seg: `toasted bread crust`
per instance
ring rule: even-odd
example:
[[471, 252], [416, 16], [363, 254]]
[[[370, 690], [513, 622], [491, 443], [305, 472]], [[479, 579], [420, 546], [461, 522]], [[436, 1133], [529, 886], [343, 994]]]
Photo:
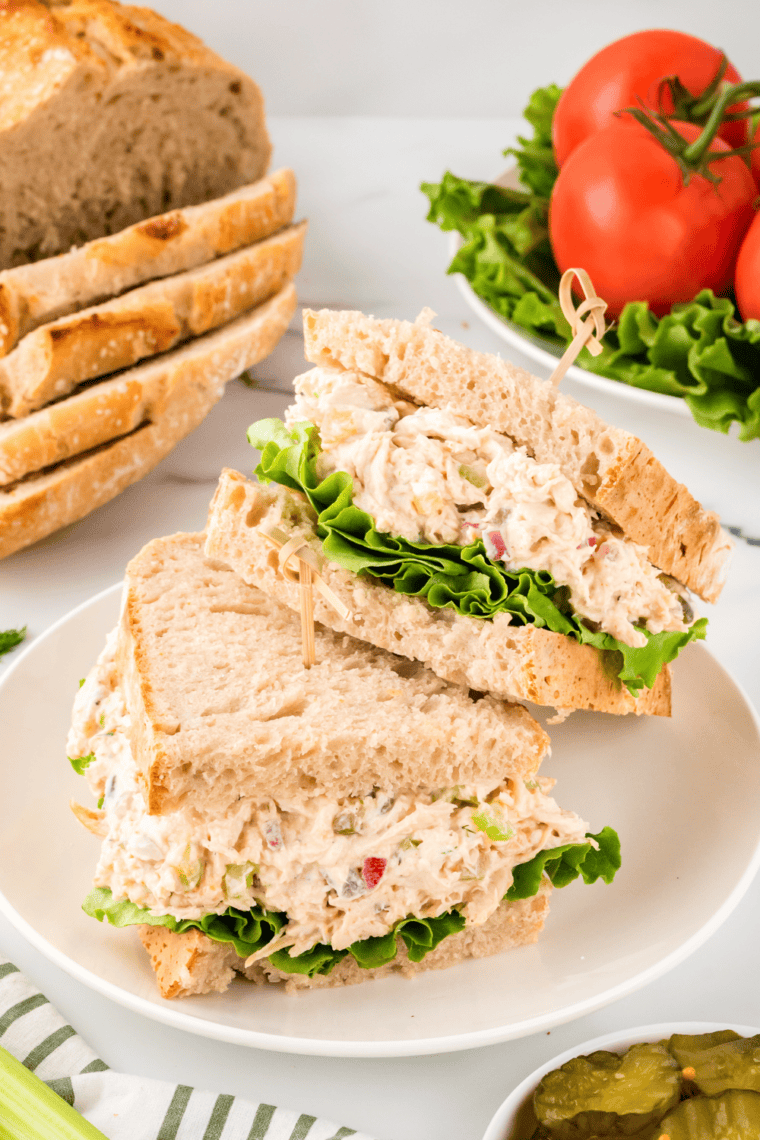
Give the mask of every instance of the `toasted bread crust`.
[[424, 321], [375, 320], [358, 312], [304, 311], [305, 352], [308, 360], [318, 364], [361, 371], [378, 379], [416, 403], [448, 407], [476, 423], [494, 427], [527, 448], [538, 461], [557, 463], [579, 493], [621, 528], [626, 535], [647, 548], [652, 562], [709, 601], [717, 600], [724, 581], [731, 545], [715, 514], [704, 510], [635, 436], [605, 424], [595, 413], [524, 370], [493, 356], [472, 351], [432, 328]]
[[177, 344], [224, 325], [279, 291], [300, 269], [306, 223], [300, 223], [258, 243], [189, 271], [143, 286], [110, 301], [49, 323], [28, 334], [8, 356], [0, 360], [0, 401], [9, 417], [21, 418], [72, 391], [78, 384], [130, 367], [141, 359], [167, 352]]
[[[196, 427], [223, 393], [225, 383], [268, 354], [282, 336], [295, 309], [296, 301], [294, 286], [290, 285], [251, 313], [165, 357], [155, 401], [144, 406], [148, 418], [119, 439], [59, 463], [17, 483], [0, 487], [0, 559], [85, 516], [149, 472], [183, 437]], [[125, 404], [131, 403], [131, 423], [140, 413], [140, 401], [135, 399], [134, 390], [128, 383], [124, 391]]]
[[293, 220], [296, 188], [293, 172], [284, 168], [257, 182], [203, 204], [164, 213], [60, 255], [0, 272], [0, 357], [10, 352], [22, 337], [43, 324], [118, 295], [149, 281], [186, 271], [269, 237]]
[[399, 938], [397, 957], [389, 964], [380, 968], [362, 969], [349, 954], [327, 975], [310, 978], [304, 975], [285, 974], [264, 960], [247, 969], [232, 947], [211, 940], [195, 929], [178, 935], [163, 927], [139, 926], [139, 936], [150, 957], [162, 997], [171, 998], [211, 992], [224, 992], [237, 971], [257, 984], [284, 983], [286, 992], [351, 985], [396, 974], [409, 978], [425, 970], [448, 968], [468, 958], [486, 957], [537, 941], [548, 913], [551, 885], [545, 879], [535, 897], [512, 903], [503, 903], [485, 924], [449, 936], [419, 963], [410, 962], [403, 942]]
[[[568, 637], [529, 625], [511, 626], [508, 615], [499, 614], [489, 623], [429, 607], [423, 599], [397, 594], [384, 585], [326, 562], [321, 573], [326, 583], [350, 611], [354, 620], [345, 621], [319, 594], [314, 594], [316, 620], [339, 632], [351, 633], [381, 647], [422, 662], [446, 680], [507, 699], [519, 699], [561, 708], [584, 708], [619, 714], [670, 715], [670, 671], [666, 665], [653, 688], [635, 699], [606, 667], [605, 655]], [[297, 612], [300, 606], [298, 585], [287, 580], [280, 571], [275, 548], [263, 535], [273, 525], [293, 534], [301, 533], [317, 551], [321, 548], [312, 527], [313, 513], [301, 496], [274, 485], [263, 489], [232, 470], [223, 471], [210, 509], [207, 527], [206, 554], [230, 565], [239, 575]]]

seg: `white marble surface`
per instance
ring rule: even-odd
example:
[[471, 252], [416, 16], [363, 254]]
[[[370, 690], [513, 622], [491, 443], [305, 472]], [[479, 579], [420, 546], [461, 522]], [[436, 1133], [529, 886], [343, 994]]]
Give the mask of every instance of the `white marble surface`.
[[[336, 1119], [386, 1140], [479, 1140], [492, 1113], [511, 1087], [550, 1055], [597, 1034], [648, 1022], [695, 1019], [760, 1024], [760, 999], [755, 982], [760, 925], [760, 884], [756, 884], [723, 928], [674, 973], [604, 1010], [547, 1034], [470, 1053], [399, 1061], [335, 1060], [281, 1056], [206, 1041], [145, 1021], [82, 988], [44, 959], [0, 918], [0, 950], [28, 972], [112, 1066], [261, 1099]], [[487, 177], [500, 168], [500, 153], [517, 130], [515, 120], [312, 118], [272, 119], [277, 162], [292, 164], [301, 178], [300, 212], [312, 220], [299, 295], [309, 304], [345, 304], [381, 315], [413, 316], [426, 304], [436, 309], [440, 328], [478, 348], [499, 351], [497, 339], [471, 317], [452, 279], [445, 277], [447, 240], [424, 220], [426, 201], [416, 188], [422, 179], [436, 180], [447, 166], [471, 177]], [[245, 427], [255, 418], [279, 413], [287, 399], [285, 392], [252, 390], [235, 381], [203, 425], [143, 481], [78, 524], [0, 563], [0, 629], [27, 623], [32, 638], [75, 605], [120, 578], [126, 561], [149, 537], [201, 526], [219, 469], [226, 464], [250, 472], [254, 458], [245, 440]], [[639, 434], [674, 473], [751, 538], [760, 538], [760, 442], [744, 445], [695, 428], [687, 421], [642, 410], [620, 397], [595, 397], [591, 402], [606, 418]], [[730, 578], [718, 606], [710, 608], [709, 646], [759, 705], [760, 547], [739, 540]], [[299, 336], [294, 329], [271, 359], [256, 369], [260, 382], [283, 389], [300, 366]], [[604, 938], [604, 930], [592, 930], [588, 938]], [[710, 835], [710, 817], [705, 819], [705, 843]]]

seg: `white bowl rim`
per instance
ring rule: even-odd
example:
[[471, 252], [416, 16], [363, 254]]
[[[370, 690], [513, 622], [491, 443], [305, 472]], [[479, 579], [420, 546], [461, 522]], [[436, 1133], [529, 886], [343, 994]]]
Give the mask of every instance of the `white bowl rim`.
[[700, 1034], [725, 1030], [732, 1030], [743, 1036], [754, 1036], [760, 1033], [760, 1028], [735, 1024], [708, 1022], [666, 1022], [620, 1030], [591, 1039], [569, 1048], [533, 1071], [507, 1096], [489, 1123], [482, 1140], [509, 1140], [505, 1128], [513, 1123], [516, 1112], [546, 1074], [576, 1057], [586, 1055], [597, 1050], [612, 1050], [629, 1047], [640, 1042], [655, 1042], [676, 1033]]

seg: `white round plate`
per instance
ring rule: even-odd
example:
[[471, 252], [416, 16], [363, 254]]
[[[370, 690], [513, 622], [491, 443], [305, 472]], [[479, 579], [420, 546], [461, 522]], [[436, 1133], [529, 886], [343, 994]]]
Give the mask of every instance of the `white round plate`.
[[596, 831], [607, 823], [620, 831], [624, 865], [614, 885], [577, 883], [554, 893], [551, 913], [539, 943], [491, 958], [467, 961], [445, 971], [429, 971], [410, 980], [392, 977], [363, 985], [287, 995], [278, 987], [253, 986], [239, 978], [224, 995], [199, 996], [172, 1002], [161, 999], [136, 932], [101, 925], [80, 911], [97, 860], [98, 840], [82, 829], [66, 806], [71, 796], [89, 803], [87, 787], [65, 760], [65, 740], [77, 682], [92, 665], [120, 611], [118, 586], [73, 611], [23, 652], [0, 681], [0, 724], [2, 728], [0, 819], [0, 909], [40, 952], [86, 985], [147, 1017], [209, 1037], [277, 1051], [332, 1056], [401, 1056], [453, 1051], [496, 1043], [554, 1027], [620, 998], [676, 966], [719, 927], [744, 894], [760, 862], [760, 726], [740, 689], [702, 646], [689, 646], [675, 668], [673, 719], [621, 717], [575, 712], [565, 724], [552, 728], [553, 754], [543, 768], [558, 779], [558, 801], [580, 813]]
[[530, 1099], [536, 1087], [546, 1074], [576, 1057], [589, 1054], [597, 1050], [622, 1051], [637, 1043], [660, 1041], [674, 1034], [704, 1034], [729, 1029], [745, 1037], [755, 1036], [760, 1030], [752, 1027], [729, 1024], [685, 1022], [650, 1025], [613, 1033], [584, 1042], [555, 1057], [532, 1073], [508, 1096], [492, 1119], [482, 1140], [529, 1140], [535, 1125], [535, 1118], [530, 1110]]
[[[464, 275], [457, 272], [456, 281], [468, 305], [487, 326], [509, 345], [551, 374], [564, 350], [550, 341], [528, 331], [499, 315], [477, 295]], [[691, 412], [682, 398], [649, 391], [594, 374], [575, 364], [567, 370], [567, 377], [586, 387], [608, 395], [618, 396], [643, 406], [691, 418]], [[517, 177], [514, 165], [495, 180], [496, 184], [519, 190], [524, 189]], [[455, 231], [450, 238], [450, 257], [454, 256], [462, 244], [462, 236]]]

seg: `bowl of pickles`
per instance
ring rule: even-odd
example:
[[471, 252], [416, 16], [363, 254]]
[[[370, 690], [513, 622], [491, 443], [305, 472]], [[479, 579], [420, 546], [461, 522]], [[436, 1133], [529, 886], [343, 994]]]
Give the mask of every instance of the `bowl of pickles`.
[[696, 1023], [652, 1025], [600, 1037], [565, 1052], [534, 1072], [509, 1095], [492, 1120], [482, 1140], [683, 1140], [747, 1140], [760, 1137], [760, 1030], [751, 1027]]

